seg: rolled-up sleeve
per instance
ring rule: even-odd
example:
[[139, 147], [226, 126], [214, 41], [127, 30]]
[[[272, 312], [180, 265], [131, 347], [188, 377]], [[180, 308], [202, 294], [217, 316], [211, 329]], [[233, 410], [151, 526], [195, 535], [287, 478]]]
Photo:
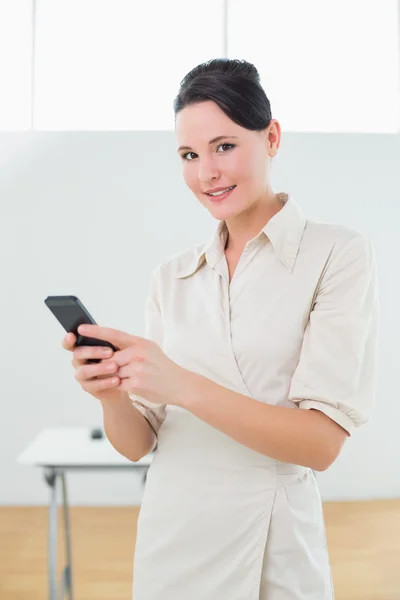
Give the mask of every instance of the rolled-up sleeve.
[[351, 434], [353, 429], [362, 425], [368, 420], [375, 400], [377, 372], [379, 295], [378, 290], [376, 256], [370, 240], [363, 234], [358, 234], [336, 251], [334, 247], [321, 280], [305, 332], [299, 361], [290, 384], [289, 399], [303, 409], [316, 409], [323, 412]]
[[[159, 266], [152, 272], [150, 287], [150, 291], [147, 298], [145, 306], [145, 337], [155, 342], [161, 347], [163, 343], [163, 333], [162, 318], [159, 300], [159, 280], [158, 276], [159, 270]], [[166, 405], [153, 403], [148, 401], [141, 397], [129, 392], [129, 396], [136, 409], [140, 411], [147, 420], [154, 430], [156, 435], [166, 416]]]

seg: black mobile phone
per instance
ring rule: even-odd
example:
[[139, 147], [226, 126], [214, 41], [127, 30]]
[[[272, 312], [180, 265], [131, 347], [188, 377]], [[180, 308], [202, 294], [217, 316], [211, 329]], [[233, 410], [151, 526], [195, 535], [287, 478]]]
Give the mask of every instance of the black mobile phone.
[[[80, 335], [77, 328], [82, 324], [97, 324], [86, 308], [76, 296], [69, 296], [48, 296], [44, 302], [67, 332], [71, 332], [75, 334], [76, 338], [76, 346], [104, 346], [112, 348], [114, 352], [120, 350], [110, 343], [106, 341]], [[102, 359], [88, 359], [88, 363], [98, 363]]]

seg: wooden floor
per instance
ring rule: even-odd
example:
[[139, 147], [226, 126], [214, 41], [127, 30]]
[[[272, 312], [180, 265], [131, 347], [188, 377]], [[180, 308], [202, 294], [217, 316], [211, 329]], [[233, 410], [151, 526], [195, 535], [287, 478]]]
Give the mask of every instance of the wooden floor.
[[[348, 503], [324, 503], [324, 510], [330, 556], [336, 596], [334, 600], [400, 600], [400, 500]], [[71, 512], [75, 600], [131, 600], [132, 569], [137, 520], [139, 508], [125, 507], [72, 507]], [[47, 600], [47, 509], [43, 507], [0, 507], [0, 600]], [[62, 535], [60, 530], [59, 547], [63, 557]]]

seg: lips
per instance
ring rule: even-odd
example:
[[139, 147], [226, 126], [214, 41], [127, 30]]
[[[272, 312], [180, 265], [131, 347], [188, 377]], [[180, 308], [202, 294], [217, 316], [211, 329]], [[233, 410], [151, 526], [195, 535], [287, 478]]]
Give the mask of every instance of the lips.
[[205, 194], [208, 196], [208, 199], [211, 203], [216, 204], [223, 202], [225, 199], [231, 196], [236, 188], [237, 187], [232, 185], [230, 189], [229, 187], [227, 192], [222, 191], [220, 194], [213, 196], [209, 194]]
[[211, 194], [215, 194], [217, 192], [221, 192], [225, 191], [228, 192], [233, 190], [236, 186], [237, 185], [233, 185], [231, 186], [215, 188], [214, 190], [205, 192], [204, 193], [212, 197], [218, 197], [218, 193], [216, 196], [212, 196]]

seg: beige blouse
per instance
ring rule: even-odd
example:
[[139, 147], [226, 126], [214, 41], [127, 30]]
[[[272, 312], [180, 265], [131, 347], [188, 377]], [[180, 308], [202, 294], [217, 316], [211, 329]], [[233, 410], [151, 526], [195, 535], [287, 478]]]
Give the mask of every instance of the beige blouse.
[[[146, 337], [155, 340], [175, 362], [220, 384], [266, 403], [320, 410], [344, 428], [349, 434], [368, 420], [375, 396], [378, 335], [378, 295], [376, 258], [371, 242], [362, 232], [345, 225], [317, 222], [306, 218], [291, 195], [281, 193], [283, 208], [272, 217], [259, 234], [247, 243], [230, 284], [224, 250], [227, 232], [224, 222], [220, 221], [216, 231], [207, 244], [197, 245], [169, 259], [155, 269], [146, 308]], [[166, 416], [166, 405], [157, 405], [131, 394], [133, 402], [157, 433]], [[227, 353], [227, 344], [232, 346], [235, 364]]]
[[[373, 404], [376, 384], [378, 312], [377, 270], [373, 248], [365, 234], [347, 226], [317, 222], [306, 218], [292, 196], [281, 194], [282, 208], [246, 246], [230, 283], [224, 250], [227, 231], [222, 221], [211, 239], [174, 256], [155, 269], [146, 311], [146, 336], [156, 341], [170, 358], [183, 367], [207, 377], [221, 385], [265, 403], [301, 409], [317, 408], [350, 432], [367, 421]], [[138, 521], [133, 576], [133, 600], [283, 600], [334, 600], [321, 499], [312, 469], [275, 460], [242, 445], [180, 406], [154, 404], [130, 393], [133, 404], [148, 420], [157, 433], [158, 446], [149, 469]]]

